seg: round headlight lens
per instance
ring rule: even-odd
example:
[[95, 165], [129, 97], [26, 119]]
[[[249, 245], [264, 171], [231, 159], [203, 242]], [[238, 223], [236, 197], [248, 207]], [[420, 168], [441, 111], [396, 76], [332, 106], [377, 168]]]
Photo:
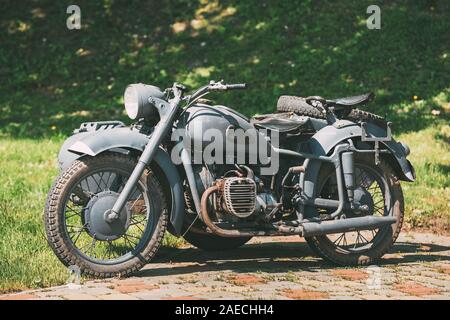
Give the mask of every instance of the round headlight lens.
[[134, 120], [143, 119], [150, 121], [155, 118], [158, 113], [156, 108], [149, 100], [150, 97], [164, 99], [165, 95], [159, 88], [151, 85], [147, 85], [140, 83], [135, 84], [130, 84], [126, 89], [124, 93], [124, 103], [126, 111], [130, 119]]
[[126, 88], [126, 89], [124, 93], [124, 103], [127, 114], [130, 118], [130, 119], [135, 120], [137, 117], [139, 113], [139, 100], [140, 98], [139, 93], [136, 87], [131, 85]]

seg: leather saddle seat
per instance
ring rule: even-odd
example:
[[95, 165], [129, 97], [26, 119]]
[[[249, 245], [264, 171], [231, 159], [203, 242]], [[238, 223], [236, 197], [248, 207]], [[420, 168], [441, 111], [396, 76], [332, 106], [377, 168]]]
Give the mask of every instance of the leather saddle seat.
[[286, 133], [301, 132], [306, 125], [309, 119], [307, 117], [299, 116], [291, 112], [285, 112], [281, 113], [268, 114], [255, 116], [249, 121], [257, 128], [262, 129], [266, 129], [282, 133]]
[[321, 97], [310, 97], [306, 98], [294, 96], [281, 96], [278, 101], [277, 106], [277, 113], [254, 116], [250, 121], [256, 128], [266, 129], [283, 133], [293, 133], [307, 131], [309, 127], [308, 123], [310, 117], [322, 119], [324, 118], [322, 111], [310, 104], [312, 100], [320, 99], [321, 101], [325, 102], [328, 107], [333, 107], [337, 112], [337, 116], [341, 117], [349, 114], [354, 107], [367, 103], [373, 100], [374, 94], [370, 92], [362, 95], [339, 98], [331, 100], [327, 100]]
[[327, 104], [327, 105], [331, 106], [342, 107], [352, 107], [364, 104], [369, 102], [373, 100], [374, 96], [374, 93], [370, 92], [371, 93], [361, 94], [363, 95], [354, 96], [339, 98], [331, 100], [326, 100]]

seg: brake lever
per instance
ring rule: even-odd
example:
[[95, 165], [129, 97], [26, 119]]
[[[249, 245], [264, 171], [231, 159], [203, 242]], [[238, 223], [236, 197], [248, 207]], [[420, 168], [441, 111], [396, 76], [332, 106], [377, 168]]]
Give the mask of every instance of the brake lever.
[[210, 84], [208, 86], [208, 90], [213, 91], [222, 91], [227, 90], [227, 86], [223, 83], [223, 80], [222, 80], [218, 82], [212, 81], [210, 81]]

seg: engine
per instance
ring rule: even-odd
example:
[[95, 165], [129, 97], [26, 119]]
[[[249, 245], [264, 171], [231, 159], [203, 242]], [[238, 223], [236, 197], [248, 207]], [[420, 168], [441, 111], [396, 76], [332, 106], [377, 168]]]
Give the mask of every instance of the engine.
[[222, 192], [223, 196], [223, 203], [222, 207], [227, 213], [232, 214], [240, 218], [247, 218], [255, 212], [256, 204], [256, 185], [255, 181], [249, 178], [245, 177], [231, 177], [224, 180]]
[[278, 204], [273, 194], [263, 190], [257, 190], [259, 189], [255, 179], [244, 177], [231, 177], [229, 178], [224, 178], [220, 184], [221, 190], [217, 205], [221, 211], [238, 218], [243, 219], [253, 217], [263, 217], [272, 212], [272, 211]]
[[[210, 204], [214, 210], [219, 220], [229, 220], [236, 221], [242, 219], [262, 218], [271, 213], [274, 208], [278, 205], [276, 197], [269, 191], [265, 189], [263, 184], [253, 173], [248, 167], [242, 166], [237, 170], [230, 170], [219, 174], [214, 171], [214, 175], [205, 167], [199, 167], [195, 168], [197, 179], [197, 187], [203, 191], [215, 184], [219, 186], [219, 191], [216, 197], [211, 200]], [[186, 203], [189, 208], [193, 209], [192, 198], [186, 193]], [[219, 176], [219, 178], [214, 178], [214, 176]]]

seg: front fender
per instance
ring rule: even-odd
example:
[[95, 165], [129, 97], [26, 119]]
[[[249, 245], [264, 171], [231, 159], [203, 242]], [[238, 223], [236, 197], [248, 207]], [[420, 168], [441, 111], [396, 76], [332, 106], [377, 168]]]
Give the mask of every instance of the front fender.
[[[65, 169], [74, 161], [84, 156], [95, 156], [106, 151], [127, 153], [130, 149], [142, 152], [150, 138], [136, 130], [133, 130], [127, 127], [120, 127], [99, 131], [78, 133], [68, 138], [64, 143], [59, 153], [58, 160], [59, 166], [61, 170]], [[157, 174], [162, 174], [166, 180], [168, 188], [171, 194], [170, 202], [171, 206], [170, 222], [176, 235], [180, 235], [183, 222], [184, 214], [184, 202], [182, 180], [168, 153], [160, 147], [155, 154], [152, 161], [160, 170]]]
[[[327, 126], [320, 130], [310, 139], [309, 144], [311, 153], [318, 155], [327, 155], [336, 145], [349, 139], [357, 138], [361, 138], [362, 134], [361, 126], [346, 120], [340, 120], [332, 125]], [[393, 168], [395, 169], [399, 179], [411, 182], [415, 180], [415, 174], [414, 169], [411, 164], [406, 158], [407, 154], [402, 144], [394, 140], [381, 142], [387, 149], [391, 151], [393, 162]], [[315, 160], [307, 160], [305, 163], [305, 173], [303, 179], [303, 190], [306, 197], [311, 199], [315, 197], [315, 189], [321, 165], [321, 161]], [[382, 137], [386, 136], [386, 130], [372, 123], [366, 123], [365, 128], [366, 134], [371, 137]], [[313, 208], [307, 209], [307, 212]]]

